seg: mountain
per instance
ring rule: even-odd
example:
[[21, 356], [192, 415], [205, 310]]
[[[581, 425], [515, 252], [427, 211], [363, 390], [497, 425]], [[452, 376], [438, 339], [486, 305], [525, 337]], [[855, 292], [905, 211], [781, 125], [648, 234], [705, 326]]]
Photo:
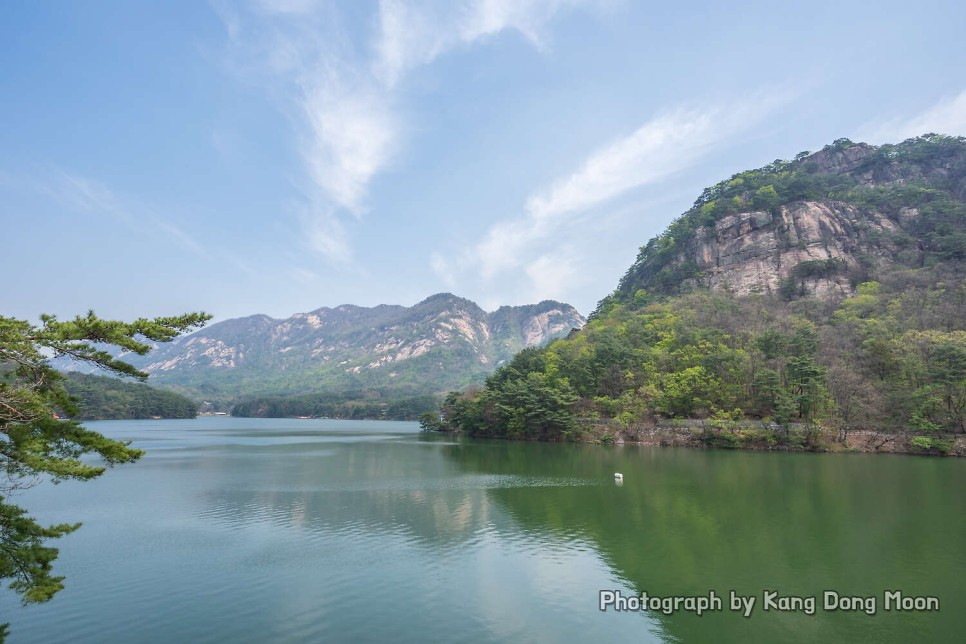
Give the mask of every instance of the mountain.
[[670, 419], [710, 423], [699, 439], [711, 445], [810, 448], [890, 449], [936, 453], [966, 452], [966, 138], [928, 135], [893, 145], [874, 146], [842, 139], [818, 151], [737, 174], [710, 188], [662, 234], [647, 242], [612, 294], [604, 298], [581, 330], [542, 349], [527, 349], [490, 377], [483, 391], [448, 394], [439, 424], [427, 417], [428, 427], [512, 438], [638, 440], [659, 435]]
[[913, 267], [944, 259], [963, 260], [963, 233], [946, 234], [962, 227], [958, 215], [966, 197], [966, 147], [961, 139], [931, 135], [896, 145], [874, 146], [842, 139], [814, 154], [802, 153], [793, 161], [777, 161], [761, 169], [740, 173], [706, 190], [690, 210], [672, 224], [666, 232], [647, 243], [618, 286], [618, 299], [627, 300], [641, 290], [663, 294], [678, 293], [700, 286], [729, 290], [735, 293], [810, 293], [820, 296], [854, 295], [855, 286], [875, 273], [897, 264]]
[[486, 375], [523, 348], [542, 344], [582, 326], [585, 321], [571, 305], [550, 301], [524, 306], [504, 306], [489, 314], [471, 301], [443, 292], [410, 307], [384, 305], [368, 308], [350, 305], [318, 309], [279, 320], [262, 315], [227, 320], [155, 348], [147, 356], [123, 355], [123, 359], [151, 374], [151, 384], [165, 385], [198, 397], [220, 400], [259, 395], [294, 395], [321, 392], [344, 398], [417, 396], [482, 382]]

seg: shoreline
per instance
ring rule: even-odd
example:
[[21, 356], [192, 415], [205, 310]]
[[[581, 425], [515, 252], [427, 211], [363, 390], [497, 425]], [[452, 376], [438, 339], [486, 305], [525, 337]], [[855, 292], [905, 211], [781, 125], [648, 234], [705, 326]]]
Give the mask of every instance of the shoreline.
[[966, 434], [939, 435], [929, 440], [937, 440], [943, 449], [918, 446], [911, 441], [919, 435], [909, 433], [866, 430], [851, 430], [844, 435], [844, 439], [830, 430], [817, 430], [811, 436], [799, 428], [787, 432], [765, 427], [758, 423], [744, 423], [737, 427], [717, 428], [707, 423], [691, 421], [684, 424], [672, 421], [649, 426], [616, 430], [606, 425], [596, 425], [581, 442], [600, 444], [698, 448], [703, 449], [731, 449], [751, 451], [784, 451], [834, 453], [903, 454], [922, 456], [966, 457]]
[[[621, 428], [604, 423], [588, 423], [578, 435], [546, 437], [525, 436], [515, 437], [486, 434], [466, 435], [475, 438], [559, 443], [568, 442], [597, 445], [621, 446], [625, 445], [703, 449], [830, 453], [900, 454], [919, 456], [966, 457], [966, 434], [942, 434], [929, 437], [907, 432], [892, 432], [868, 430], [852, 430], [842, 435], [832, 430], [815, 427], [808, 431], [801, 426], [795, 426], [785, 429], [759, 422], [742, 421], [728, 423], [723, 427], [704, 420], [667, 420]], [[461, 431], [425, 430], [435, 433], [463, 435]]]

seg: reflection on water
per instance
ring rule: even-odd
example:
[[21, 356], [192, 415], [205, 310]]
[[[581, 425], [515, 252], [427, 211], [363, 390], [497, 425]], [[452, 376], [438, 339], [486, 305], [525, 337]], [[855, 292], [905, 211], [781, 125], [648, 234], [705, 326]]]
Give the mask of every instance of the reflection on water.
[[49, 604], [20, 608], [0, 594], [0, 613], [13, 622], [13, 641], [423, 641], [567, 641], [576, 633], [600, 633], [609, 639], [641, 639], [653, 621], [643, 614], [614, 617], [596, 611], [596, 590], [614, 583], [612, 573], [588, 543], [521, 527], [489, 494], [498, 489], [578, 488], [599, 485], [595, 478], [561, 475], [465, 471], [442, 453], [461, 444], [444, 437], [422, 435], [414, 423], [201, 419], [197, 421], [97, 423], [98, 430], [133, 441], [149, 453], [139, 464], [117, 468], [95, 482], [36, 488], [22, 498], [43, 521], [85, 520], [83, 529], [61, 541], [60, 572], [68, 576], [68, 587]]
[[[941, 459], [737, 453], [473, 441], [424, 435], [411, 423], [208, 418], [192, 421], [98, 422], [97, 428], [149, 451], [139, 464], [118, 468], [95, 482], [35, 488], [20, 499], [45, 521], [85, 520], [85, 528], [61, 541], [60, 573], [68, 575], [68, 587], [50, 604], [20, 608], [8, 593], [0, 593], [0, 615], [13, 623], [13, 641], [355, 641], [359, 640], [440, 641], [761, 641], [826, 639], [832, 641], [956, 640], [966, 627], [958, 585], [965, 571], [966, 512], [959, 491], [966, 480], [966, 463]], [[938, 594], [944, 603], [939, 614], [756, 613], [748, 620], [726, 611], [702, 616], [598, 612], [598, 589], [653, 595], [761, 594], [764, 589], [811, 596], [827, 588], [864, 596], [899, 587], [909, 594]]]
[[[491, 489], [488, 495], [509, 512], [522, 529], [590, 543], [621, 580], [618, 587], [628, 594], [646, 591], [653, 596], [706, 596], [711, 589], [727, 599], [729, 590], [757, 598], [758, 609], [749, 620], [727, 609], [702, 616], [651, 614], [661, 622], [663, 638], [685, 641], [729, 640], [738, 641], [908, 641], [918, 637], [930, 641], [959, 641], [966, 628], [962, 580], [966, 567], [966, 504], [961, 492], [966, 481], [966, 464], [960, 460], [858, 455], [779, 454], [656, 448], [609, 448], [493, 442], [483, 448], [471, 443], [445, 452], [466, 471], [512, 474], [591, 476], [598, 472], [619, 471], [624, 473], [623, 486], [606, 485], [573, 489], [545, 488], [537, 495], [518, 489]], [[851, 596], [877, 596], [879, 610], [871, 617], [861, 611], [765, 612], [760, 608], [765, 590], [787, 595], [822, 599], [825, 589]], [[939, 595], [942, 609], [937, 613], [884, 612], [883, 592], [896, 589], [908, 595]]]

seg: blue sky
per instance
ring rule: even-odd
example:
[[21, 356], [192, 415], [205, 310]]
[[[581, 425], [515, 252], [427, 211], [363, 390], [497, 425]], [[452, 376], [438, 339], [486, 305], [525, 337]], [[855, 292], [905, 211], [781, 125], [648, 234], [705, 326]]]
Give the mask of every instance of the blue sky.
[[262, 312], [278, 317], [336, 304], [412, 303], [444, 290], [475, 300], [486, 308], [557, 298], [587, 313], [612, 290], [643, 244], [693, 203], [703, 188], [739, 171], [820, 147], [841, 136], [883, 144], [930, 131], [966, 136], [966, 4], [959, 2], [644, 3], [627, 0], [453, 0], [448, 2], [267, 0], [252, 2], [50, 2], [8, 2], [0, 26], [0, 203], [5, 265], [0, 314], [34, 319], [43, 311], [66, 317], [92, 308], [102, 316], [126, 318], [206, 309], [220, 319]]

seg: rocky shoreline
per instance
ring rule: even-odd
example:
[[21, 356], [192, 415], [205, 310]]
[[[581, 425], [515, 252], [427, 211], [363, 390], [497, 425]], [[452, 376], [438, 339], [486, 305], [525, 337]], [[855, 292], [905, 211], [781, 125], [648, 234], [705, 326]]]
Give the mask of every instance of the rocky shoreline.
[[918, 436], [911, 433], [895, 433], [866, 430], [853, 430], [841, 435], [829, 430], [815, 430], [811, 434], [800, 427], [791, 428], [786, 432], [779, 428], [761, 423], [744, 423], [726, 428], [716, 427], [705, 421], [668, 421], [645, 426], [640, 425], [616, 430], [613, 426], [598, 425], [584, 436], [584, 442], [603, 444], [737, 449], [763, 451], [791, 451], [872, 453], [948, 456], [966, 456], [966, 435], [944, 435], [928, 439], [943, 448], [918, 446], [913, 440]]

